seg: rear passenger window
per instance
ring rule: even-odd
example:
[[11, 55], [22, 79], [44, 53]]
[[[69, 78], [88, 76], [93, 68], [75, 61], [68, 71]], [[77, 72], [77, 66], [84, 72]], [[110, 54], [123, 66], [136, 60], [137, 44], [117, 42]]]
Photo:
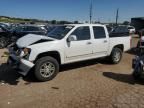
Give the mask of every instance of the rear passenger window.
[[94, 38], [97, 39], [106, 38], [106, 36], [105, 32], [104, 27], [93, 27], [94, 34]]
[[78, 41], [81, 40], [89, 40], [90, 38], [90, 30], [88, 26], [84, 26], [86, 27], [79, 27], [70, 35], [75, 35], [76, 36]]
[[37, 27], [33, 27], [29, 26], [28, 28], [27, 26], [25, 31], [39, 31], [39, 28]]
[[17, 32], [25, 31], [24, 27], [18, 27], [14, 30]]

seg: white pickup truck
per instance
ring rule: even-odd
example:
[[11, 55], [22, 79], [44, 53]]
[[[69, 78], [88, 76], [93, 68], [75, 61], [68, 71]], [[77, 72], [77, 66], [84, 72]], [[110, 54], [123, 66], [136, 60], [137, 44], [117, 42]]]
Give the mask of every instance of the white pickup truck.
[[105, 57], [109, 57], [110, 61], [115, 64], [119, 63], [122, 57], [123, 52], [129, 50], [130, 48], [130, 43], [131, 37], [127, 34], [122, 35], [124, 36], [120, 36], [112, 33], [110, 37], [109, 34], [105, 25], [97, 24], [69, 24], [67, 25], [59, 26], [57, 27], [48, 34], [48, 36], [43, 36], [39, 35], [29, 34], [19, 39], [9, 50], [10, 56], [9, 54], [8, 64], [10, 64], [19, 70], [19, 73], [26, 75], [32, 68], [34, 69], [34, 73], [37, 79], [41, 81], [47, 81], [52, 79], [56, 76], [59, 71], [60, 64], [61, 65], [81, 61], [98, 58]]

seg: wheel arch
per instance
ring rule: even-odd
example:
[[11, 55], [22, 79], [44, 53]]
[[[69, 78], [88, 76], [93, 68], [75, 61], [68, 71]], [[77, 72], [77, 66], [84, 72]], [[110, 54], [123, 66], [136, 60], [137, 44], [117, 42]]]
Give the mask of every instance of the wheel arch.
[[59, 52], [57, 51], [47, 51], [49, 52], [45, 52], [38, 54], [34, 62], [36, 63], [37, 60], [43, 57], [48, 56], [55, 58], [58, 62], [60, 65], [61, 63], [61, 57]]
[[119, 45], [115, 45], [112, 49], [113, 51], [114, 48], [118, 48], [121, 49], [122, 53], [124, 50], [124, 45], [122, 44], [117, 44]]

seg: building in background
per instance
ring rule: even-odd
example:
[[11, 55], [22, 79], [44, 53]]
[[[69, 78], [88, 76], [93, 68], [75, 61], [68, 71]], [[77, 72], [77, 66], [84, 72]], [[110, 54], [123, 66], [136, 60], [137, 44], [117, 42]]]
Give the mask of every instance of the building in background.
[[136, 31], [138, 31], [142, 29], [144, 29], [144, 17], [134, 17], [136, 18], [131, 18], [131, 25], [135, 27]]

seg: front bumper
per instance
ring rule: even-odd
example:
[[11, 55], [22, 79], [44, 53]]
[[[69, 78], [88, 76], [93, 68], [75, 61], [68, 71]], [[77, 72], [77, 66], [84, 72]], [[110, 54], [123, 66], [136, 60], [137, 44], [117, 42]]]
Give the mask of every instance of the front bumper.
[[7, 65], [13, 66], [11, 67], [17, 70], [18, 70], [19, 73], [25, 76], [27, 75], [30, 70], [30, 69], [34, 67], [34, 63], [31, 62], [20, 57], [21, 56], [16, 56], [13, 52], [12, 54], [12, 50], [9, 50], [10, 54], [7, 62], [9, 64]]

